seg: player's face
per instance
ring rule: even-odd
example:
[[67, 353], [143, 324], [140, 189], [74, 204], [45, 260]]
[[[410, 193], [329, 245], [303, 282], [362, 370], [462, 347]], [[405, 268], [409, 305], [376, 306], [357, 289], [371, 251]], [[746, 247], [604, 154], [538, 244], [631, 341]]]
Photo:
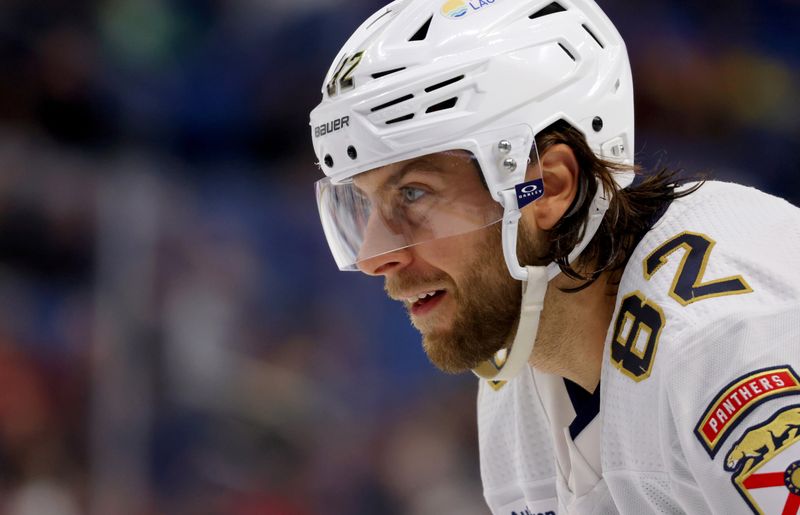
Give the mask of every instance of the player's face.
[[[509, 335], [513, 333], [519, 314], [522, 284], [510, 277], [504, 263], [499, 223], [464, 234], [435, 240], [388, 253], [359, 262], [359, 268], [368, 275], [384, 275], [386, 292], [391, 298], [403, 302], [408, 311], [412, 324], [422, 333], [424, 348], [430, 359], [439, 368], [448, 372], [465, 371], [488, 359], [504, 345]], [[464, 194], [491, 201], [476, 169], [469, 172], [453, 170], [452, 179]], [[404, 162], [376, 170], [356, 179], [356, 184], [367, 193], [377, 189], [394, 175]], [[534, 254], [534, 237], [521, 226], [519, 247], [529, 249], [525, 254]], [[416, 183], [423, 190], [427, 187], [424, 183]], [[424, 176], [415, 180], [424, 182]]]

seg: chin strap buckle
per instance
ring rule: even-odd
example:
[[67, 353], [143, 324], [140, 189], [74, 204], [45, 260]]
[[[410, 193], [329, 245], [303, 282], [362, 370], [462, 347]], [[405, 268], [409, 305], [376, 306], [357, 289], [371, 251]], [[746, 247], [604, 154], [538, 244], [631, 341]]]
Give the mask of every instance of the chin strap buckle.
[[527, 270], [520, 265], [517, 255], [517, 250], [518, 227], [521, 217], [521, 213], [517, 201], [517, 194], [514, 189], [506, 190], [500, 192], [503, 200], [504, 212], [502, 222], [502, 239], [503, 253], [506, 264], [510, 274], [514, 278], [521, 281], [527, 281], [528, 277]]

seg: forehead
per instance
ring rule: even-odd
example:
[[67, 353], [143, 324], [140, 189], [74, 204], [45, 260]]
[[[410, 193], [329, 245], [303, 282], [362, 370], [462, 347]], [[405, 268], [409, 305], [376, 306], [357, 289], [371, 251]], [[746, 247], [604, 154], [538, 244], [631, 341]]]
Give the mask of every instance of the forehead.
[[474, 182], [480, 185], [480, 170], [472, 154], [466, 151], [446, 151], [422, 156], [384, 166], [365, 172], [354, 177], [353, 182], [355, 186], [364, 191], [374, 191], [400, 183], [406, 176], [413, 175], [417, 181], [422, 178], [414, 172], [425, 173], [425, 178], [440, 182], [444, 185], [453, 185]]

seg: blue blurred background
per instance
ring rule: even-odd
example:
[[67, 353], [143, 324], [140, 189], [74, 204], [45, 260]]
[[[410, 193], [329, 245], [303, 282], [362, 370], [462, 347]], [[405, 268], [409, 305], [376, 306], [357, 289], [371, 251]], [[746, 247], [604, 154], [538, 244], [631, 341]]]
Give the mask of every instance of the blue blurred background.
[[[384, 299], [381, 281], [336, 271], [318, 223], [312, 184], [318, 177], [307, 126], [307, 113], [318, 102], [323, 75], [346, 37], [382, 2], [370, 0], [71, 0], [4, 0], [0, 5], [0, 512], [14, 515], [133, 514], [485, 514], [478, 475], [474, 377], [446, 377], [429, 366], [401, 307]], [[645, 166], [663, 164], [750, 184], [800, 203], [800, 37], [798, 0], [699, 2], [601, 0], [628, 43], [633, 64], [638, 122], [637, 153]]]

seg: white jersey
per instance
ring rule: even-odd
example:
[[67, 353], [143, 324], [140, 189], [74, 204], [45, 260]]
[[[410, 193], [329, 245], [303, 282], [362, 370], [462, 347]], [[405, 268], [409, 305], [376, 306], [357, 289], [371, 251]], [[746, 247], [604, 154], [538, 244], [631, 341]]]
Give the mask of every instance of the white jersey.
[[706, 514], [800, 514], [800, 234], [800, 209], [756, 190], [726, 183], [710, 182], [688, 196], [674, 201], [637, 246], [622, 276], [614, 315], [606, 337], [600, 386], [593, 396], [563, 379], [527, 369], [508, 384], [480, 382], [478, 402], [481, 466], [484, 494], [494, 515], [632, 514], [667, 513]]

